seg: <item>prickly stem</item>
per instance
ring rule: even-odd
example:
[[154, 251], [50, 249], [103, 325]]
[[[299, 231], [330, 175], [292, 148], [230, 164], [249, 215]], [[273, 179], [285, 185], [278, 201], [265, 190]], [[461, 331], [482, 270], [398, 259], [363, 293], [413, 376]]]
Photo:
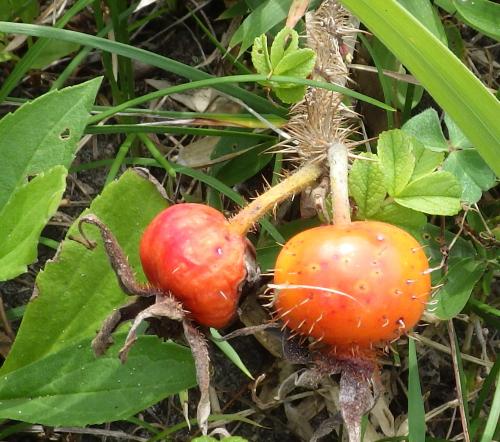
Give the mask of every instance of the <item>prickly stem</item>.
[[243, 235], [249, 231], [255, 223], [278, 203], [303, 190], [312, 184], [321, 176], [323, 169], [321, 165], [316, 163], [307, 163], [292, 174], [270, 189], [256, 198], [233, 217], [229, 220], [233, 230]]

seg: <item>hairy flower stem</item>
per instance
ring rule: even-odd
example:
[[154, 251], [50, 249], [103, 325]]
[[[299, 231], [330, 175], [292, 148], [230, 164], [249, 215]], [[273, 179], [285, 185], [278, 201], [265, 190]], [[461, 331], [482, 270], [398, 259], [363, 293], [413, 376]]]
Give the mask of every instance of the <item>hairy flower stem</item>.
[[291, 175], [255, 199], [229, 220], [234, 231], [243, 235], [247, 233], [255, 223], [277, 204], [291, 196], [303, 190], [312, 184], [321, 176], [323, 169], [321, 165], [316, 163], [307, 163]]
[[345, 144], [340, 142], [334, 142], [329, 146], [327, 154], [330, 168], [330, 181], [333, 215], [333, 224], [346, 224], [351, 223], [349, 198], [348, 193], [348, 150]]

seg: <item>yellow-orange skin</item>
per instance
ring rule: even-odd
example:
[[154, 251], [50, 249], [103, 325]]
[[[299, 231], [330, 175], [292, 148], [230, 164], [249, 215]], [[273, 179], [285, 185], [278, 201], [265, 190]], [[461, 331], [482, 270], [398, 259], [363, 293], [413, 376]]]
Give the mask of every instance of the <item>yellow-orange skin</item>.
[[245, 261], [246, 238], [232, 231], [229, 223], [222, 213], [206, 205], [185, 203], [169, 207], [156, 216], [146, 229], [140, 242], [140, 254], [142, 266], [150, 283], [164, 292], [170, 293], [179, 300], [195, 321], [202, 325], [218, 328], [226, 326], [235, 315], [240, 294], [240, 286], [246, 275]]
[[[371, 221], [360, 221], [344, 225], [324, 226], [303, 231], [287, 242], [280, 253], [276, 262], [274, 281], [277, 285], [313, 286], [319, 288], [281, 288], [277, 290], [276, 307], [277, 313], [290, 329], [303, 335], [310, 336], [338, 349], [367, 348], [393, 340], [414, 326], [420, 319], [429, 296], [431, 285], [427, 258], [420, 245], [411, 235], [399, 228], [386, 223]], [[320, 288], [332, 289], [345, 295], [329, 292]]]

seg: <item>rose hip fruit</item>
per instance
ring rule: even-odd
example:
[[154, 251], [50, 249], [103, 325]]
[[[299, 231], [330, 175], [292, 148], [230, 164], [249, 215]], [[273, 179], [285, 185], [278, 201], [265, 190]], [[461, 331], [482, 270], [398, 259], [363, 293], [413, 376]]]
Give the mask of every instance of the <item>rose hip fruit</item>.
[[411, 235], [399, 228], [389, 224], [373, 221], [359, 221], [347, 224], [317, 227], [300, 233], [287, 242], [280, 253], [276, 263], [274, 280], [278, 290], [275, 303], [278, 315], [294, 333], [313, 338], [338, 349], [350, 350], [355, 347], [363, 350], [395, 339], [415, 325], [421, 317], [431, 289], [431, 285], [427, 258], [420, 245]]
[[252, 259], [247, 239], [230, 228], [230, 224], [221, 212], [206, 205], [185, 203], [171, 206], [157, 215], [146, 229], [140, 242], [140, 257], [144, 271], [150, 283], [164, 292], [169, 293], [179, 300], [195, 321], [202, 325], [218, 328], [226, 326], [235, 315], [242, 285], [247, 276], [247, 267]]

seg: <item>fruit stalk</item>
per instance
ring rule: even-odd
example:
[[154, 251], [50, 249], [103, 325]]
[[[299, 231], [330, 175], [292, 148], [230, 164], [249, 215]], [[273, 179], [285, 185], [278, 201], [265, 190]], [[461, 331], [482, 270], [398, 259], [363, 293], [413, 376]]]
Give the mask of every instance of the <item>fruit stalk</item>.
[[350, 213], [350, 208], [348, 190], [348, 150], [346, 145], [341, 142], [332, 142], [328, 149], [327, 155], [330, 168], [330, 186], [332, 202], [333, 216], [333, 224], [347, 224], [351, 222]]
[[291, 175], [255, 199], [229, 220], [232, 230], [242, 235], [246, 234], [258, 220], [266, 214], [274, 206], [292, 195], [303, 190], [312, 184], [321, 176], [323, 169], [320, 164], [313, 162], [308, 162]]

